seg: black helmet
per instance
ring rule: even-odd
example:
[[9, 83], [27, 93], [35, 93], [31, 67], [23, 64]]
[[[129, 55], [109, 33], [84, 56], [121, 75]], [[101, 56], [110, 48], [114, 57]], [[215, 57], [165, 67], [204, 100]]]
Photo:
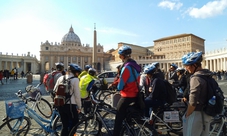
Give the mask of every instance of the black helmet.
[[184, 70], [186, 69], [178, 67], [176, 70], [176, 72], [180, 72], [180, 74], [182, 74], [186, 71]]
[[62, 71], [64, 68], [64, 64], [60, 62], [57, 62], [56, 64], [55, 62], [56, 68], [58, 71]]
[[93, 68], [89, 68], [88, 73], [92, 76], [94, 76], [96, 74], [96, 70]]
[[87, 70], [92, 67], [89, 65], [85, 65], [85, 68], [83, 69]]

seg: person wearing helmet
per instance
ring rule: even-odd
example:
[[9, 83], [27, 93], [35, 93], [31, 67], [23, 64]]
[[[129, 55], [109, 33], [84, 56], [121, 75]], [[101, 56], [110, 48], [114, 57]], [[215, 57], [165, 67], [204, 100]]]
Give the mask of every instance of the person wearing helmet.
[[[79, 81], [78, 77], [79, 75], [82, 71], [81, 67], [77, 64], [75, 64], [71, 63], [70, 65], [69, 63], [67, 70], [66, 75], [61, 76], [57, 81], [55, 86], [54, 89], [56, 92], [56, 88], [57, 90], [59, 84], [63, 82], [65, 79], [69, 79], [70, 81], [70, 93], [72, 96], [70, 97], [70, 101], [68, 101], [65, 105], [58, 107], [58, 109], [61, 119], [63, 127], [61, 131], [61, 136], [65, 136], [69, 135], [69, 133], [73, 126], [75, 126], [79, 121], [78, 113], [82, 112], [81, 111], [81, 99], [80, 94]], [[70, 119], [70, 124], [69, 122]]]
[[170, 66], [168, 75], [168, 79], [171, 84], [174, 82], [176, 82], [178, 79], [177, 75], [176, 70], [178, 67], [176, 64], [172, 63]]
[[85, 65], [84, 70], [79, 76], [78, 78], [80, 79], [81, 77], [87, 74], [88, 74], [88, 72], [89, 68], [93, 68], [89, 65]]
[[178, 77], [178, 81], [173, 83], [173, 85], [172, 83], [173, 87], [177, 89], [178, 91], [179, 89], [178, 94], [178, 95], [181, 99], [183, 97], [183, 93], [187, 86], [187, 82], [185, 73], [185, 69], [183, 68], [178, 67], [176, 70], [176, 72]]
[[159, 62], [154, 62], [150, 65], [154, 65], [156, 68], [156, 75], [160, 78], [164, 80], [165, 78], [164, 77], [164, 73], [161, 71]]
[[[183, 135], [186, 136], [197, 136], [202, 135], [200, 136], [205, 136], [209, 135], [209, 130], [210, 124], [212, 117], [208, 115], [204, 112], [203, 111], [204, 104], [208, 103], [207, 102], [206, 98], [207, 94], [207, 82], [201, 77], [195, 75], [208, 75], [212, 76], [212, 72], [206, 69], [203, 69], [201, 63], [203, 59], [202, 56], [202, 52], [192, 52], [187, 54], [182, 57], [182, 63], [185, 67], [188, 72], [192, 74], [193, 74], [190, 79], [190, 90], [188, 107], [184, 117], [183, 118], [184, 122], [183, 123]], [[206, 126], [203, 128], [204, 124]]]
[[[149, 93], [149, 88], [151, 83], [151, 79], [147, 76], [148, 75], [144, 73], [144, 71], [143, 72], [140, 77], [140, 83], [139, 81], [140, 89], [143, 89], [145, 93], [144, 92], [145, 96], [145, 97], [149, 96], [150, 92]], [[148, 65], [144, 67], [144, 70], [145, 70], [146, 68], [150, 66]]]
[[81, 77], [79, 85], [80, 89], [81, 97], [82, 100], [88, 99], [89, 97], [89, 92], [91, 91], [96, 79], [95, 78], [94, 76], [96, 75], [96, 70], [93, 68], [89, 68], [88, 72], [89, 73]]
[[136, 85], [139, 83], [140, 77], [141, 68], [140, 65], [137, 64], [135, 60], [131, 59], [131, 55], [132, 51], [131, 47], [126, 45], [122, 45], [118, 50], [118, 53], [120, 58], [123, 62], [121, 69], [119, 80], [117, 87], [117, 90], [120, 91], [121, 98], [120, 98], [118, 103], [117, 106], [117, 110], [115, 122], [113, 135], [115, 136], [119, 136], [120, 131], [122, 127], [122, 123], [125, 118], [127, 113], [127, 109], [131, 103], [135, 103], [137, 98], [136, 98], [139, 91], [138, 88], [140, 88]]
[[[64, 73], [64, 64], [60, 62], [57, 62], [56, 64], [55, 62], [56, 70], [54, 69], [52, 69], [51, 75], [53, 78], [53, 82], [51, 82], [51, 83], [44, 79], [46, 74], [48, 75], [50, 73], [46, 73], [44, 76], [42, 81], [40, 81], [44, 83], [44, 85], [50, 85], [54, 87], [59, 77], [61, 77]], [[55, 95], [55, 91], [54, 93], [53, 88], [49, 89], [47, 89], [47, 92], [50, 93], [51, 98], [54, 100]], [[48, 82], [43, 82], [43, 81], [47, 81]]]
[[150, 117], [150, 109], [152, 108], [156, 108], [160, 106], [162, 106], [166, 103], [167, 93], [164, 81], [162, 80], [164, 79], [159, 78], [156, 72], [156, 67], [154, 65], [150, 65], [146, 67], [145, 68], [143, 72], [143, 73], [147, 75], [148, 78], [152, 80], [152, 82], [149, 87], [149, 93], [150, 93], [148, 97], [146, 97], [145, 102], [145, 115], [146, 117]]

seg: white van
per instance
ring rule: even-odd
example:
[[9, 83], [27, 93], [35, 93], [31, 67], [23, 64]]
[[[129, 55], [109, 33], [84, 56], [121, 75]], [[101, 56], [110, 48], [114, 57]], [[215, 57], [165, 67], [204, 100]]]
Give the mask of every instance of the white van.
[[115, 76], [116, 78], [117, 72], [115, 71], [106, 71], [102, 73], [97, 76], [101, 81], [104, 77], [105, 79], [108, 83], [109, 84], [113, 83]]

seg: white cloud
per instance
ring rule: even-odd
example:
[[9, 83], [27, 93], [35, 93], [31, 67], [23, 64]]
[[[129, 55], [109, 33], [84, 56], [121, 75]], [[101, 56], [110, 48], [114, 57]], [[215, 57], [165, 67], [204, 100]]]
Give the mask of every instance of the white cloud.
[[165, 0], [161, 2], [158, 4], [159, 7], [168, 8], [171, 10], [177, 9], [175, 10], [181, 9], [179, 8], [183, 6], [183, 3], [182, 3], [178, 1], [173, 1]]
[[227, 0], [217, 0], [215, 1], [209, 2], [200, 8], [192, 8], [194, 7], [189, 8], [188, 12], [190, 16], [194, 17], [195, 18], [205, 18], [212, 17], [217, 15], [222, 14], [222, 13], [227, 7]]

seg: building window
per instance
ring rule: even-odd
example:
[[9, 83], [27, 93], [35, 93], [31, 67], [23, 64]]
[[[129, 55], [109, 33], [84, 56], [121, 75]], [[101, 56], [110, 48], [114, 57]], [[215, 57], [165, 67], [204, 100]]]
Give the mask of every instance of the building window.
[[86, 62], [88, 62], [88, 57], [86, 55], [84, 58], [85, 63]]
[[75, 63], [77, 58], [75, 56], [74, 58], [73, 56], [73, 60]]
[[98, 52], [100, 52], [100, 49], [98, 49]]
[[64, 62], [64, 57], [62, 56], [60, 56], [60, 62]]
[[49, 50], [49, 47], [46, 47], [46, 50]]
[[48, 61], [49, 57], [47, 56], [45, 56], [45, 60]]

